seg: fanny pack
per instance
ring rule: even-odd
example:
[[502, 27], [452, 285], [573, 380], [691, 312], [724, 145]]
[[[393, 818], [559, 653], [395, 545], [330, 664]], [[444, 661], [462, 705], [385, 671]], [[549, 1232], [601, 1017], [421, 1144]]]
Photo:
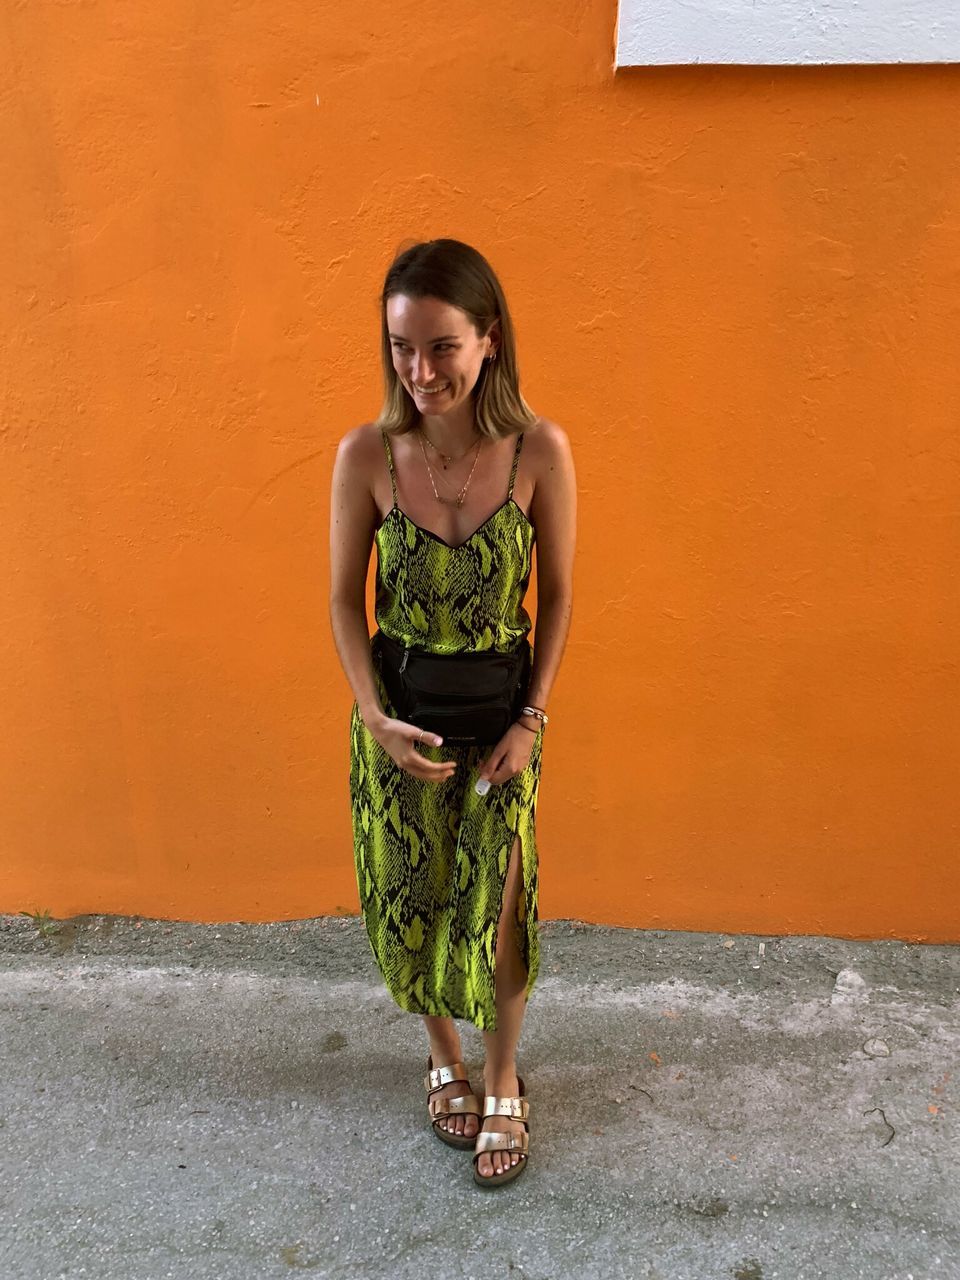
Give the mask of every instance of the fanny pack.
[[487, 651], [445, 655], [433, 654], [399, 643], [378, 630], [372, 640], [379, 652], [381, 677], [386, 691], [400, 719], [438, 735], [447, 743], [466, 745], [495, 745], [518, 715], [526, 697], [532, 661], [531, 647], [526, 638], [516, 651], [505, 653]]

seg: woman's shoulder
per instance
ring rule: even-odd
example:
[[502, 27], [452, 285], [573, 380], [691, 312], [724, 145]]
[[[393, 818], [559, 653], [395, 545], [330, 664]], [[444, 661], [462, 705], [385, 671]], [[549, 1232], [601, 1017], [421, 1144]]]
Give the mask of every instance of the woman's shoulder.
[[339, 477], [341, 482], [354, 486], [359, 485], [370, 494], [372, 500], [387, 473], [386, 457], [380, 429], [371, 421], [351, 428], [342, 435], [337, 446], [334, 467], [335, 476]]
[[557, 448], [569, 443], [567, 433], [556, 421], [540, 416], [536, 422], [524, 429], [525, 442], [540, 448], [548, 450]]
[[372, 422], [366, 422], [352, 428], [341, 437], [337, 447], [338, 456], [352, 468], [370, 474], [375, 473], [375, 469], [384, 464], [385, 454], [381, 430]]
[[570, 454], [570, 442], [567, 432], [555, 421], [540, 416], [537, 422], [524, 429], [524, 451], [529, 450], [533, 462], [547, 468], [555, 466], [559, 460], [568, 458]]
[[340, 439], [338, 447], [346, 452], [356, 453], [371, 450], [375, 445], [383, 452], [382, 433], [373, 422], [367, 422], [356, 426], [347, 431]]

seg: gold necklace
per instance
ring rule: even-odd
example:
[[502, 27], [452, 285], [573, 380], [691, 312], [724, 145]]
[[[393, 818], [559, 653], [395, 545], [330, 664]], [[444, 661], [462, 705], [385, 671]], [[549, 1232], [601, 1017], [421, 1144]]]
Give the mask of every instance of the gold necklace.
[[449, 498], [443, 497], [438, 493], [432, 472], [423, 447], [422, 439], [418, 433], [421, 451], [436, 500], [442, 504], [461, 507], [478, 461], [483, 442], [482, 436], [476, 445], [476, 455], [473, 465], [465, 483], [460, 490], [456, 498]]
[[449, 463], [461, 460], [466, 457], [475, 446], [476, 442], [467, 449], [464, 454], [457, 456], [445, 454], [438, 446], [434, 444], [426, 434], [421, 423], [419, 427], [419, 432], [422, 437], [427, 443], [443, 459], [444, 471]]
[[[433, 473], [436, 480], [449, 492], [452, 486], [439, 472]], [[479, 454], [478, 443], [479, 445], [479, 438], [470, 448], [467, 452], [458, 459], [455, 460], [458, 462], [467, 456], [476, 447]], [[428, 471], [431, 471], [428, 463]], [[446, 465], [444, 465], [444, 471], [446, 471]], [[426, 443], [431, 443], [428, 439]], [[469, 483], [469, 476], [467, 483]], [[471, 470], [471, 476], [472, 474], [472, 468]]]

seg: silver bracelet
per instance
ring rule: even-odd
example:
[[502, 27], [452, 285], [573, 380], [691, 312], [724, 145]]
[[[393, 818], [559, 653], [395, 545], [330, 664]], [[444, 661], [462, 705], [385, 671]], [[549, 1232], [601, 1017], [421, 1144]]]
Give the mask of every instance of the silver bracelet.
[[521, 714], [528, 714], [538, 719], [544, 727], [548, 724], [549, 717], [543, 711], [538, 708], [524, 705], [521, 709]]

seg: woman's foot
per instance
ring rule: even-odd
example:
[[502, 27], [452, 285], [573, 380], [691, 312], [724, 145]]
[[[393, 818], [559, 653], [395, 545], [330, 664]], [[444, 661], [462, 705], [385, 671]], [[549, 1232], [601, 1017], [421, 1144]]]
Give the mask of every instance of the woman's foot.
[[[494, 1151], [481, 1153], [476, 1163], [477, 1171], [481, 1177], [492, 1178], [520, 1162], [525, 1157], [517, 1151]], [[519, 1097], [519, 1080], [515, 1071], [510, 1074], [495, 1075], [488, 1078], [485, 1072], [485, 1093], [487, 1097]], [[483, 1132], [526, 1133], [527, 1129], [523, 1122], [504, 1115], [485, 1116], [482, 1126]]]
[[[474, 1139], [479, 1129], [479, 1118], [475, 1115], [469, 1113], [460, 1115], [448, 1115], [439, 1117], [435, 1122], [437, 1126], [454, 1135], [460, 1135], [467, 1139]], [[473, 1092], [468, 1080], [455, 1080], [431, 1093], [428, 1102], [430, 1115], [435, 1116], [437, 1111], [436, 1100], [442, 1098], [465, 1097]], [[428, 1070], [453, 1065], [460, 1062], [460, 1058], [448, 1055], [430, 1055]]]

